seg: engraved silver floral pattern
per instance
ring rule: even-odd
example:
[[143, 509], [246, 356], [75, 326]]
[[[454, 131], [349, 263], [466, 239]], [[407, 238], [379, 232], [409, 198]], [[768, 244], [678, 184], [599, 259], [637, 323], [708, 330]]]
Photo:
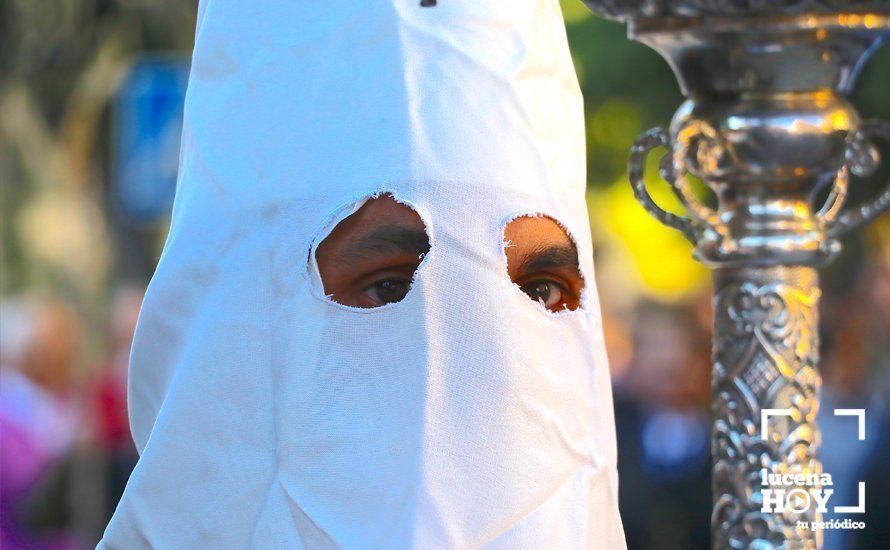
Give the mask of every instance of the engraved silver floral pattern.
[[[761, 470], [779, 474], [822, 472], [816, 456], [820, 438], [815, 422], [818, 409], [816, 393], [820, 383], [816, 365], [818, 359], [817, 308], [819, 293], [815, 269], [802, 267], [729, 270], [718, 274], [714, 301], [716, 330], [712, 384], [714, 421], [712, 433], [714, 511], [712, 511], [714, 548], [817, 549], [816, 533], [804, 528], [798, 528], [797, 522], [818, 520], [813, 508], [802, 514], [786, 513], [762, 513]], [[761, 411], [765, 408], [791, 409], [792, 416], [773, 420], [767, 441], [761, 438], [760, 425]]]

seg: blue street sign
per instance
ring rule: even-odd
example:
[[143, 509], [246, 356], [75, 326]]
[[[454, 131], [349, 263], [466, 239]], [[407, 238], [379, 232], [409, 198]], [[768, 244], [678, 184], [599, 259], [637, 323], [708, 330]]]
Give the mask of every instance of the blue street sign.
[[120, 212], [129, 220], [144, 223], [156, 221], [168, 215], [171, 209], [176, 186], [185, 94], [188, 80], [189, 64], [187, 60], [171, 58], [145, 58], [135, 62], [122, 85], [116, 101], [114, 125], [114, 167], [113, 200]]

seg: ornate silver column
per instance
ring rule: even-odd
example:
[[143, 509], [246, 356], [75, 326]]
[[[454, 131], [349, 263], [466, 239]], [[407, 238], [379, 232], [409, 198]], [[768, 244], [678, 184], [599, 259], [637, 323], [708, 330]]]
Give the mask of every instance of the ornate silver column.
[[[762, 472], [821, 474], [818, 452], [820, 438], [816, 421], [819, 387], [817, 322], [820, 291], [817, 270], [839, 252], [839, 238], [890, 208], [890, 189], [866, 205], [844, 209], [849, 179], [874, 172], [879, 160], [873, 139], [890, 139], [890, 123], [861, 120], [846, 97], [864, 60], [890, 36], [890, 0], [584, 0], [596, 13], [630, 23], [630, 36], [654, 48], [669, 61], [687, 99], [674, 116], [669, 130], [654, 129], [640, 137], [630, 156], [629, 175], [637, 198], [661, 223], [682, 231], [695, 246], [694, 257], [714, 269], [714, 364], [712, 382], [712, 418], [713, 488], [712, 539], [715, 549], [820, 548], [822, 533], [809, 527], [819, 516], [814, 506], [790, 506], [784, 511], [763, 512]], [[654, 148], [667, 148], [660, 170], [687, 209], [688, 219], [663, 211], [649, 197], [643, 177], [645, 158]], [[688, 185], [689, 173], [704, 182], [717, 196], [717, 208], [708, 208]], [[785, 409], [791, 415], [772, 417], [764, 439], [760, 426], [765, 409]], [[823, 204], [814, 204], [828, 186], [831, 190]]]

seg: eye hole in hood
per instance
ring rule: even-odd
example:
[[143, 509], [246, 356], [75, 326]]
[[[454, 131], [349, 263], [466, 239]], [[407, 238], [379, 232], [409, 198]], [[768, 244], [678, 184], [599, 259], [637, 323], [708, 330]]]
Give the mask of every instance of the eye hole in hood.
[[366, 200], [360, 208], [337, 224], [316, 248], [315, 256], [325, 295], [339, 304], [360, 308], [374, 308], [401, 301], [411, 288], [415, 274], [423, 258], [430, 250], [430, 240], [425, 224], [416, 211], [387, 193]]
[[552, 218], [541, 215], [525, 215], [513, 219], [504, 228], [504, 251], [507, 263], [507, 270], [512, 282], [533, 301], [554, 313], [566, 310], [575, 310], [580, 307], [585, 284], [580, 270], [577, 245], [561, 224]]

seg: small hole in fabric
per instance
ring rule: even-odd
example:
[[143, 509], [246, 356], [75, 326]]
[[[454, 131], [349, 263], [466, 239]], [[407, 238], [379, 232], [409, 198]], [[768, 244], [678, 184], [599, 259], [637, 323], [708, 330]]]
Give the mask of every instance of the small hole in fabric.
[[508, 223], [504, 230], [505, 255], [509, 277], [532, 301], [540, 303], [543, 307], [552, 312], [575, 310], [580, 307], [584, 288], [584, 280], [580, 271], [577, 246], [561, 224], [549, 217], [528, 215], [515, 218]]
[[420, 6], [423, 7], [435, 7], [437, 4], [437, 0], [421, 0], [420, 2]]
[[340, 304], [360, 308], [375, 308], [402, 301], [410, 289], [416, 272], [423, 258], [430, 251], [430, 240], [423, 221], [416, 211], [407, 205], [397, 201], [391, 194], [382, 194], [366, 201], [358, 210], [338, 223], [316, 248], [315, 257], [325, 295]]

